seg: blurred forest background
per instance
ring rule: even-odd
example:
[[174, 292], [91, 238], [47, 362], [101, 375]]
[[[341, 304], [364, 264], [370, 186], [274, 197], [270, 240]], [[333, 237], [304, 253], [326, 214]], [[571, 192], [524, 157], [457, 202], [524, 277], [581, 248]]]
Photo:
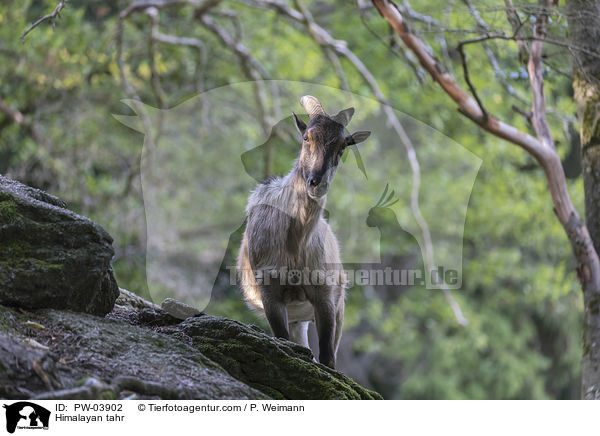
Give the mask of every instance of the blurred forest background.
[[[348, 293], [342, 348], [338, 357], [341, 371], [392, 399], [449, 399], [580, 398], [582, 297], [568, 240], [553, 212], [542, 169], [523, 150], [485, 133], [458, 113], [454, 105], [393, 36], [387, 23], [368, 2], [272, 1], [154, 2], [165, 7], [152, 10], [130, 8], [132, 0], [72, 0], [65, 4], [54, 30], [46, 21], [20, 40], [20, 35], [33, 21], [55, 9], [56, 0], [32, 1], [4, 0], [0, 6], [0, 173], [63, 198], [75, 210], [101, 224], [114, 238], [114, 268], [119, 286], [150, 298], [146, 274], [146, 219], [139, 171], [143, 135], [118, 122], [111, 114], [132, 114], [119, 100], [135, 97], [154, 107], [171, 108], [200, 92], [243, 81], [268, 78], [310, 82], [348, 90], [372, 98], [375, 92], [353, 60], [328, 46], [328, 40], [308, 25], [312, 20], [351, 51], [364, 64], [391, 105], [444, 134], [483, 160], [469, 203], [464, 234], [462, 288], [452, 294], [469, 324], [461, 326], [442, 292], [406, 287], [401, 293], [355, 286]], [[416, 32], [430, 45], [446, 69], [464, 86], [458, 42], [481, 34], [482, 25], [490, 31], [512, 33], [504, 1], [468, 1], [424, 1], [398, 2]], [[516, 42], [497, 39], [466, 47], [471, 80], [491, 113], [525, 131], [531, 131], [526, 113], [531, 105], [528, 76]], [[568, 178], [569, 190], [577, 209], [583, 211], [583, 191], [579, 162], [579, 143], [569, 50], [560, 44], [545, 46], [544, 73], [549, 123]], [[236, 292], [226, 289], [208, 306], [211, 313], [269, 327], [246, 308]], [[549, 31], [557, 41], [565, 38], [567, 24], [559, 9], [551, 16]], [[531, 27], [535, 3], [519, 2], [514, 10], [525, 29]], [[288, 171], [289, 161], [274, 156], [265, 172], [277, 174]], [[419, 253], [395, 253], [390, 247], [389, 262], [410, 264]], [[445, 188], [454, 182], [441, 170], [429, 175]], [[434, 228], [443, 224], [443, 212], [428, 223]], [[235, 203], [243, 211], [246, 194], [241, 193]], [[453, 202], [453, 189], [443, 189], [447, 202]], [[292, 142], [296, 140], [292, 125], [287, 125]], [[428, 204], [427, 192], [421, 193], [423, 204]]]

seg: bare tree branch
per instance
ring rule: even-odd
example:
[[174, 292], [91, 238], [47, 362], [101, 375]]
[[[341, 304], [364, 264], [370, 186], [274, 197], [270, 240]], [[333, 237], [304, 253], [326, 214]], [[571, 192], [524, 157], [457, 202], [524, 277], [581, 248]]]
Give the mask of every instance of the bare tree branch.
[[[446, 64], [445, 65], [446, 69], [450, 72], [450, 74], [454, 75], [450, 54], [444, 32], [441, 31], [437, 34], [436, 39], [441, 49]], [[447, 28], [450, 17], [456, 0], [452, 0], [448, 2], [447, 1], [447, 5], [444, 16], [443, 28]]]
[[483, 41], [498, 39], [512, 41], [539, 41], [565, 48], [575, 55], [575, 52], [580, 52], [595, 58], [600, 58], [600, 52], [591, 50], [584, 47], [576, 46], [566, 41], [556, 40], [557, 39], [542, 38], [535, 36], [526, 36], [508, 35], [502, 32], [487, 32], [483, 33], [480, 33], [480, 36], [467, 40], [461, 41], [464, 45], [475, 43], [479, 43]]
[[[505, 0], [506, 9], [506, 13], [507, 19], [511, 26], [513, 31], [513, 34], [518, 37], [523, 24], [520, 20], [515, 8], [513, 5], [512, 0]], [[519, 54], [519, 58], [523, 63], [527, 58], [528, 47], [526, 42], [520, 39], [517, 40]]]
[[54, 30], [55, 26], [55, 22], [57, 18], [60, 18], [60, 13], [65, 6], [69, 0], [60, 0], [55, 8], [52, 13], [44, 15], [37, 20], [28, 27], [20, 36], [21, 42], [24, 44], [26, 35], [31, 32], [31, 31], [42, 23], [49, 20], [51, 23]]
[[[221, 16], [233, 20], [236, 31], [234, 37], [207, 15], [221, 0], [141, 0], [133, 3], [120, 13], [117, 32], [117, 59], [122, 83], [128, 95], [138, 101], [139, 97], [129, 82], [125, 70], [123, 55], [123, 39], [124, 22], [128, 17], [137, 12], [145, 12], [151, 19], [151, 29], [149, 41], [151, 79], [151, 85], [159, 106], [164, 109], [167, 105], [166, 96], [160, 84], [160, 78], [156, 68], [156, 59], [157, 53], [156, 42], [160, 42], [173, 45], [182, 45], [197, 48], [199, 55], [199, 61], [196, 70], [196, 88], [199, 92], [202, 88], [200, 64], [205, 64], [206, 51], [203, 43], [199, 39], [162, 34], [158, 29], [159, 9], [178, 6], [191, 5], [195, 7], [194, 18], [198, 19], [206, 29], [215, 34], [220, 41], [236, 55], [245, 74], [253, 83], [258, 104], [263, 133], [267, 134], [274, 121], [268, 113], [267, 92], [264, 81], [270, 77], [264, 68], [252, 55], [245, 45], [240, 42], [242, 35], [241, 24], [233, 11], [225, 10], [214, 11], [214, 15]], [[271, 174], [271, 152], [267, 149], [265, 153], [265, 176]], [[274, 103], [274, 109], [277, 114], [278, 91], [275, 82], [271, 84]], [[148, 118], [142, 115], [147, 132], [151, 132]], [[161, 130], [159, 125], [154, 140], [148, 141], [149, 145], [155, 144]]]
[[195, 48], [197, 52], [197, 58], [195, 75], [196, 77], [195, 89], [198, 94], [204, 90], [203, 69], [207, 61], [207, 50], [202, 41], [196, 38], [186, 37], [181, 37], [172, 35], [164, 34], [158, 31], [154, 35], [155, 40], [165, 44], [186, 46]]
[[[482, 44], [497, 80], [508, 93], [522, 103], [529, 104], [528, 100], [518, 94], [514, 88], [506, 80], [506, 76], [502, 70], [490, 46], [483, 40]], [[478, 26], [482, 31], [487, 33], [490, 32], [490, 28], [469, 0], [463, 0], [471, 15], [476, 21]], [[514, 32], [518, 35], [518, 27]], [[522, 41], [517, 41], [518, 45], [522, 43]]]
[[150, 17], [151, 23], [151, 28], [149, 40], [149, 50], [150, 54], [149, 65], [151, 73], [151, 83], [154, 94], [160, 109], [167, 109], [167, 98], [160, 82], [160, 77], [156, 68], [156, 64], [157, 52], [156, 48], [157, 36], [159, 32], [158, 26], [159, 24], [159, 12], [155, 7], [151, 7], [144, 10], [144, 12]]
[[153, 7], [159, 9], [175, 6], [188, 5], [196, 6], [195, 14], [203, 14], [221, 2], [223, 0], [139, 0], [134, 2], [125, 9], [119, 15], [120, 19], [124, 19], [136, 12], [142, 11], [148, 8]]
[[[413, 34], [408, 31], [403, 16], [390, 0], [372, 0], [382, 16], [391, 24], [407, 46], [413, 51], [429, 74], [458, 105], [461, 112], [476, 123], [482, 128], [496, 136], [516, 144], [532, 155], [544, 169], [555, 212], [569, 239], [578, 265], [577, 270], [579, 279], [586, 289], [600, 290], [600, 261], [594, 247], [588, 230], [580, 218], [572, 202], [567, 188], [565, 176], [560, 159], [547, 135], [545, 123], [543, 100], [539, 100], [544, 90], [535, 78], [531, 85], [535, 87], [533, 91], [535, 115], [542, 137], [538, 139], [498, 120], [491, 115], [486, 118], [476, 100], [462, 89], [446, 72], [439, 68], [437, 60], [426, 50], [424, 44]], [[541, 46], [534, 52], [533, 67], [537, 65], [536, 57], [541, 55]], [[539, 34], [531, 40], [543, 42], [544, 38]]]
[[350, 89], [342, 66], [339, 58], [336, 52], [329, 48], [323, 47], [322, 49], [327, 57], [330, 61], [335, 71], [339, 81], [340, 81], [340, 85], [343, 90], [348, 91]]
[[[372, 3], [365, 4], [363, 0], [358, 0], [358, 9], [361, 20], [366, 29], [376, 38], [389, 48], [390, 52], [400, 58], [410, 66], [420, 84], [424, 83], [425, 77], [425, 73], [418, 62], [414, 57], [410, 51], [404, 49], [396, 50], [401, 44], [397, 41], [398, 37], [390, 27], [390, 34], [389, 41], [377, 34], [377, 32], [373, 31], [365, 20], [365, 11], [373, 7]], [[444, 42], [445, 44], [445, 39], [441, 31], [439, 34]]]
[[[531, 104], [530, 100], [522, 96], [516, 91], [512, 85], [507, 82], [505, 73], [500, 66], [491, 48], [486, 41], [480, 41], [485, 50], [497, 80], [507, 93], [523, 104], [530, 106]], [[519, 36], [523, 24], [519, 19], [511, 0], [505, 0], [507, 17], [513, 29], [515, 36]], [[471, 15], [477, 23], [479, 29], [485, 33], [489, 33], [491, 29], [478, 12], [469, 0], [463, 0], [467, 7]], [[562, 122], [566, 121], [575, 122], [575, 117], [568, 114], [563, 114], [552, 108], [545, 108], [547, 114], [552, 114]], [[526, 59], [529, 48], [523, 39], [516, 39], [519, 49], [519, 59]], [[532, 122], [531, 113], [513, 105], [513, 110], [520, 114], [530, 123]], [[559, 74], [569, 76], [555, 67], [546, 59], [542, 58], [541, 62]], [[469, 83], [469, 85], [474, 97], [479, 98]], [[545, 39], [539, 35], [533, 35], [533, 38]], [[464, 57], [461, 51], [461, 57], [464, 61]]]
[[463, 72], [464, 79], [477, 103], [482, 114], [481, 122], [483, 123], [487, 122], [488, 117], [488, 113], [483, 104], [477, 92], [475, 87], [470, 79], [470, 76], [468, 70], [468, 66], [466, 56], [464, 52], [464, 44], [459, 43], [458, 47], [458, 51], [460, 55]]
[[[546, 104], [544, 90], [544, 84], [542, 72], [542, 57], [543, 41], [546, 35], [546, 31], [548, 16], [546, 10], [539, 12], [534, 29], [534, 35], [538, 39], [532, 42], [530, 52], [529, 60], [527, 65], [533, 98], [532, 111], [532, 123], [538, 137], [546, 147], [554, 149], [554, 143], [550, 129], [546, 118], [545, 111]], [[540, 0], [540, 5], [545, 8], [549, 6], [548, 0]]]

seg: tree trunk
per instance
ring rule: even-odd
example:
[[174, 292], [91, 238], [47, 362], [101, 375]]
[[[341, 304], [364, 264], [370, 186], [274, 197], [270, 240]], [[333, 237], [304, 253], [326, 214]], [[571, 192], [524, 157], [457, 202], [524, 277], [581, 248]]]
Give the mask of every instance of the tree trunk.
[[[600, 252], [600, 57], [589, 54], [589, 51], [597, 53], [600, 45], [600, 0], [567, 0], [569, 37], [572, 45], [586, 50], [574, 50], [574, 79], [573, 84], [575, 101], [577, 105], [580, 127], [582, 166], [584, 181], [586, 221], [596, 252]], [[585, 308], [583, 338], [582, 396], [587, 399], [600, 399], [600, 289], [592, 289], [591, 283], [584, 283], [584, 302]]]

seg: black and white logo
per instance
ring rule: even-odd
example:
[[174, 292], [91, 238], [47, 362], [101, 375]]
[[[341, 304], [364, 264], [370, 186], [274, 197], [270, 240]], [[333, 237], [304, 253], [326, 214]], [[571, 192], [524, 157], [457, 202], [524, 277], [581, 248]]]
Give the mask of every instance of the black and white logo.
[[10, 433], [14, 433], [16, 429], [48, 429], [49, 421], [51, 412], [43, 407], [31, 402], [23, 401], [8, 405], [4, 405], [6, 417], [6, 430]]

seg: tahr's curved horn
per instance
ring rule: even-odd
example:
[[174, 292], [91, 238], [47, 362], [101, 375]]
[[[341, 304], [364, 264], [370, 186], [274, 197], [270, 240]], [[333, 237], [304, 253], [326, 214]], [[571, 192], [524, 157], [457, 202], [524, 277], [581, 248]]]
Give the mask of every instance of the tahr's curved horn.
[[310, 119], [317, 115], [328, 116], [324, 110], [319, 100], [312, 96], [308, 95], [301, 97], [300, 102], [308, 114]]

